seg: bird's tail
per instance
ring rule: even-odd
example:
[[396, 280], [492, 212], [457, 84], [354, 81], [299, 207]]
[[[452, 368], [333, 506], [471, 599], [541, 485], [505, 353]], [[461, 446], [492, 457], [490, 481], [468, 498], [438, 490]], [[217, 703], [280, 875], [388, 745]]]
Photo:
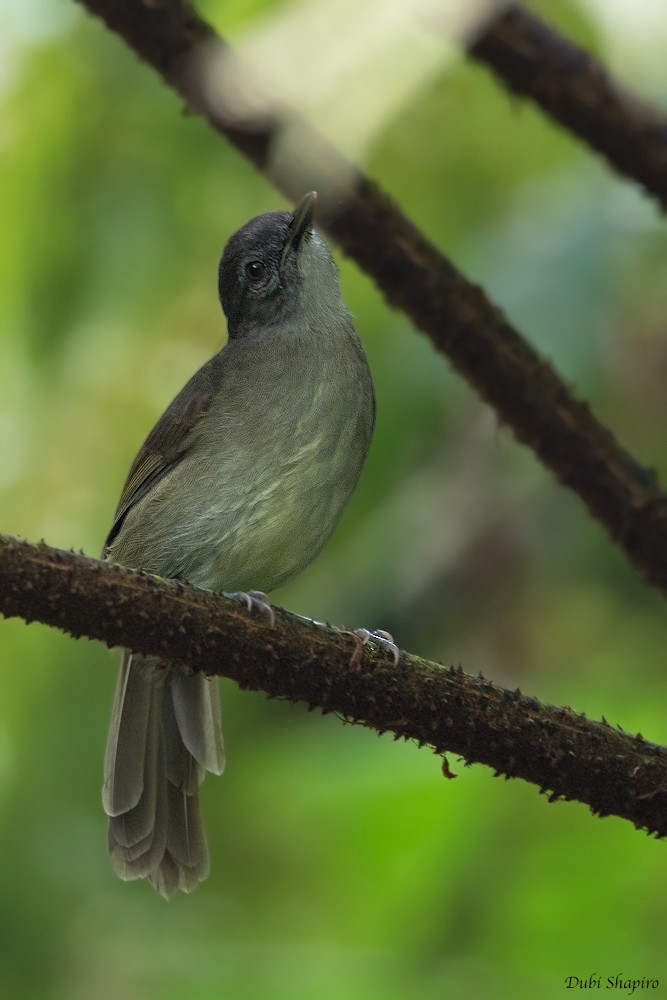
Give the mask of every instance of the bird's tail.
[[166, 899], [177, 889], [191, 892], [209, 873], [209, 854], [199, 808], [199, 786], [207, 770], [221, 775], [225, 763], [217, 681], [198, 673], [191, 676], [176, 667], [161, 668], [155, 659], [124, 653], [114, 700], [105, 756], [102, 800], [109, 819], [109, 852], [114, 870], [124, 881], [146, 877]]

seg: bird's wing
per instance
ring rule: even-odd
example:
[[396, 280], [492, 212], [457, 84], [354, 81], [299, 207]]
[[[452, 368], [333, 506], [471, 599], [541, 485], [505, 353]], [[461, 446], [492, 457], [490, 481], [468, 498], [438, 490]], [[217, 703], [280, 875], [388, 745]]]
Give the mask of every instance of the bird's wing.
[[173, 400], [146, 438], [131, 467], [116, 510], [113, 525], [105, 542], [103, 556], [107, 554], [109, 548], [117, 536], [130, 509], [142, 498], [169, 472], [175, 467], [184, 456], [196, 426], [209, 409], [221, 380], [222, 371], [221, 354], [218, 353], [199, 369]]

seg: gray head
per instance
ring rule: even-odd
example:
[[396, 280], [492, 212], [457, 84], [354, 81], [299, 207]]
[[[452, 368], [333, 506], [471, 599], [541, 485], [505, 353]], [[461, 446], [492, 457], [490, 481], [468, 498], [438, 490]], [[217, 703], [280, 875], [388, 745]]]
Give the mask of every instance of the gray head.
[[345, 308], [341, 302], [337, 269], [326, 246], [312, 226], [317, 194], [312, 191], [302, 199], [294, 212], [274, 211], [253, 218], [234, 234], [227, 243], [220, 262], [218, 286], [221, 304], [227, 319], [230, 340], [276, 331], [277, 326], [290, 333], [320, 328], [340, 317]]

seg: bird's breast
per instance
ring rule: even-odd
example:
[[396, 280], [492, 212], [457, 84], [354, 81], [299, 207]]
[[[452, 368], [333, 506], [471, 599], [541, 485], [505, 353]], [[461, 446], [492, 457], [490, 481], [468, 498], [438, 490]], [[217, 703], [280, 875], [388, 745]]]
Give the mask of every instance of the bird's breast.
[[192, 580], [214, 590], [259, 589], [269, 591], [296, 574], [317, 555], [334, 528], [357, 483], [371, 439], [374, 416], [373, 389], [365, 359], [355, 344], [352, 350], [338, 352], [332, 357], [308, 358], [306, 363], [296, 363], [278, 379], [255, 378], [252, 399], [222, 400], [213, 408], [197, 448], [200, 501], [187, 529], [191, 536], [196, 535], [209, 557], [198, 560], [207, 580]]

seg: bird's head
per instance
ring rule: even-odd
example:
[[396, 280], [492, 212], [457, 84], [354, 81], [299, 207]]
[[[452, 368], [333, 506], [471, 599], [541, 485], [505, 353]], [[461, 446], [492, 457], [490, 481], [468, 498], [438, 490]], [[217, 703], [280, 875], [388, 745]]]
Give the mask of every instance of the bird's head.
[[225, 247], [219, 266], [219, 294], [223, 310], [227, 318], [230, 340], [276, 332], [276, 328], [297, 332], [305, 328], [321, 328], [327, 317], [341, 308], [338, 271], [325, 244], [313, 227], [313, 218], [317, 195], [312, 191], [300, 201], [294, 212], [274, 211], [253, 218], [232, 236]]

